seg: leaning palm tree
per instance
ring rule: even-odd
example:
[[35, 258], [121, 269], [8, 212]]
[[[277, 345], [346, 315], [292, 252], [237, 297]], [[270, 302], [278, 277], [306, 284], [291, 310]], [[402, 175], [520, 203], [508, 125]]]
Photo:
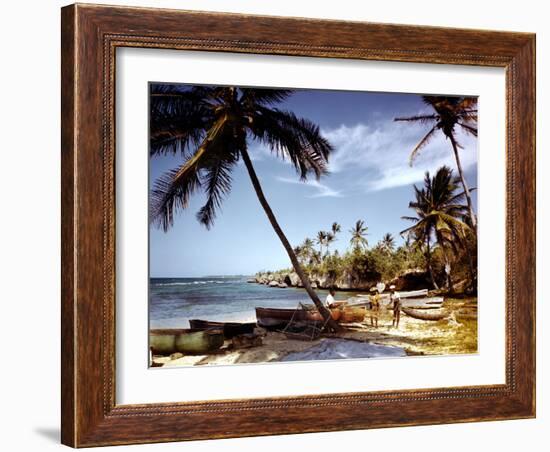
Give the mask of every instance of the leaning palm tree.
[[326, 321], [330, 330], [338, 328], [312, 287], [289, 242], [282, 230], [265, 196], [248, 151], [248, 145], [251, 140], [267, 145], [276, 156], [290, 161], [304, 182], [311, 173], [318, 179], [326, 173], [328, 158], [333, 149], [331, 144], [321, 135], [319, 127], [306, 119], [297, 117], [294, 113], [276, 108], [277, 104], [286, 99], [292, 94], [293, 90], [203, 86], [188, 87], [177, 85], [152, 84], [151, 89], [150, 151], [152, 156], [162, 154], [181, 154], [184, 160], [180, 166], [164, 174], [156, 181], [151, 194], [151, 217], [153, 222], [166, 231], [173, 225], [176, 213], [188, 207], [191, 196], [202, 189], [206, 195], [206, 202], [197, 214], [198, 221], [210, 229], [224, 198], [230, 192], [232, 180], [231, 172], [242, 159], [260, 203], [288, 255], [293, 266], [309, 296]]
[[396, 121], [405, 121], [425, 123], [433, 125], [427, 133], [418, 143], [410, 154], [410, 163], [411, 167], [421, 149], [426, 146], [439, 129], [450, 141], [456, 162], [459, 175], [466, 199], [468, 207], [468, 211], [474, 231], [477, 226], [477, 220], [474, 212], [469, 188], [464, 175], [458, 150], [463, 147], [457, 142], [456, 131], [457, 126], [466, 133], [477, 137], [478, 132], [477, 125], [477, 118], [478, 114], [477, 105], [477, 99], [472, 97], [422, 96], [424, 102], [436, 112], [432, 114], [419, 115], [408, 117], [400, 117], [393, 119]]
[[442, 251], [445, 263], [445, 270], [447, 277], [447, 284], [449, 291], [453, 290], [451, 275], [451, 265], [448, 253], [449, 248], [456, 255], [464, 244], [467, 231], [471, 228], [461, 219], [467, 211], [467, 206], [460, 203], [464, 196], [464, 192], [458, 192], [460, 182], [459, 178], [453, 177], [453, 172], [448, 166], [440, 167], [434, 177], [430, 177], [429, 171], [425, 173], [424, 185], [422, 189], [414, 186], [415, 200], [409, 203], [409, 207], [415, 211], [416, 216], [404, 216], [403, 219], [414, 222], [413, 226], [402, 231], [402, 235], [412, 235], [416, 241], [424, 244], [428, 270], [435, 287], [437, 288], [431, 266], [432, 237], [434, 238]]
[[366, 237], [368, 228], [363, 220], [357, 220], [353, 228], [350, 229], [349, 232], [351, 235], [350, 243], [353, 248], [354, 249], [358, 250], [362, 248], [366, 248], [368, 245], [368, 241]]

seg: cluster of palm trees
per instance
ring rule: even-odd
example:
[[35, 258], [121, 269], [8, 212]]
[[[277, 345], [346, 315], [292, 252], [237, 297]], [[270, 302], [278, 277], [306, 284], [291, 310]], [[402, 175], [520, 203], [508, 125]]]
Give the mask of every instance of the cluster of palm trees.
[[[295, 253], [301, 262], [307, 265], [321, 264], [325, 258], [330, 255], [330, 247], [336, 240], [338, 235], [341, 231], [341, 224], [334, 222], [329, 231], [318, 231], [315, 239], [307, 238], [298, 246], [293, 249]], [[368, 227], [364, 220], [357, 220], [354, 226], [348, 230], [351, 237], [349, 242], [352, 249], [356, 251], [366, 250], [368, 247], [368, 242], [367, 238], [368, 232]], [[394, 245], [392, 234], [386, 234], [386, 238], [390, 238], [392, 249]], [[338, 255], [338, 250], [335, 250], [334, 254]], [[319, 248], [315, 249], [316, 244]]]
[[468, 209], [467, 205], [461, 203], [465, 195], [464, 191], [460, 191], [460, 178], [453, 176], [453, 170], [446, 166], [439, 168], [433, 177], [427, 171], [422, 189], [414, 186], [415, 200], [410, 202], [409, 207], [415, 211], [415, 216], [405, 216], [401, 218], [414, 222], [413, 226], [403, 230], [402, 234], [413, 237], [414, 241], [425, 253], [427, 270], [434, 287], [438, 288], [432, 266], [432, 253], [435, 241], [443, 257], [447, 288], [452, 292], [453, 286], [451, 275], [453, 257], [458, 257], [463, 249], [467, 252], [467, 242], [468, 233], [471, 229], [467, 222]]
[[[245, 88], [230, 86], [189, 86], [152, 84], [150, 90], [150, 155], [180, 154], [182, 158], [182, 165], [167, 172], [156, 181], [151, 193], [151, 220], [166, 231], [173, 225], [175, 214], [188, 207], [190, 198], [198, 192], [206, 193], [206, 202], [197, 214], [197, 218], [207, 229], [212, 226], [224, 199], [231, 191], [232, 173], [239, 161], [243, 162], [257, 197], [305, 289], [332, 329], [338, 328], [316, 294], [294, 250], [282, 230], [265, 196], [249, 154], [249, 144], [251, 140], [266, 144], [275, 156], [290, 161], [300, 180], [305, 181], [311, 176], [317, 179], [326, 174], [329, 157], [334, 147], [321, 135], [318, 125], [276, 106], [293, 94], [293, 90], [277, 89]], [[468, 209], [453, 207], [460, 197], [445, 198], [450, 207], [443, 208], [435, 187], [418, 190], [419, 198], [410, 205], [416, 211], [415, 226], [407, 231], [419, 242], [426, 243], [428, 250], [433, 235], [446, 250], [453, 248], [453, 240], [461, 235], [467, 223], [475, 230], [477, 224], [468, 187], [463, 172], [458, 151], [461, 147], [456, 138], [456, 128], [477, 136], [477, 108], [475, 99], [469, 98], [424, 96], [424, 102], [433, 109], [434, 113], [404, 118], [396, 118], [397, 121], [417, 121], [430, 124], [431, 128], [411, 153], [411, 162], [437, 131], [441, 131], [451, 143]], [[368, 248], [367, 225], [359, 219], [351, 231], [351, 246], [358, 250]], [[322, 257], [324, 247], [327, 251], [341, 228], [336, 222], [330, 232], [324, 231], [316, 239]], [[437, 184], [448, 179], [448, 191], [456, 187], [449, 169], [445, 178], [443, 173], [430, 183]], [[430, 203], [439, 209], [440, 215], [436, 218], [423, 212]], [[468, 214], [468, 220], [451, 220], [451, 216]], [[394, 245], [389, 236], [381, 242], [389, 249]]]
[[327, 248], [326, 249], [326, 253], [329, 253], [329, 248], [332, 243], [336, 240], [336, 236], [341, 230], [341, 226], [336, 222], [334, 222], [331, 227], [331, 231], [318, 231], [316, 238], [316, 242], [319, 247], [319, 255], [322, 259], [323, 255], [323, 247]]
[[[473, 258], [477, 253], [477, 220], [473, 207], [470, 189], [466, 181], [459, 154], [460, 144], [457, 138], [457, 128], [477, 138], [477, 99], [460, 97], [423, 96], [424, 103], [432, 109], [434, 113], [403, 118], [395, 118], [396, 121], [410, 121], [430, 124], [431, 128], [415, 147], [410, 156], [411, 166], [421, 149], [425, 147], [433, 136], [439, 131], [450, 141], [458, 172], [458, 177], [453, 176], [453, 170], [446, 166], [440, 167], [432, 178], [426, 171], [423, 188], [414, 187], [415, 200], [409, 203], [409, 207], [414, 210], [415, 215], [402, 218], [414, 222], [413, 226], [402, 231], [403, 235], [413, 239], [417, 246], [424, 250], [427, 269], [433, 285], [437, 288], [432, 265], [433, 241], [437, 244], [443, 258], [447, 289], [453, 292], [452, 265], [463, 254], [467, 258], [470, 276], [470, 290], [475, 290], [477, 276]], [[461, 203], [465, 200], [466, 204]]]

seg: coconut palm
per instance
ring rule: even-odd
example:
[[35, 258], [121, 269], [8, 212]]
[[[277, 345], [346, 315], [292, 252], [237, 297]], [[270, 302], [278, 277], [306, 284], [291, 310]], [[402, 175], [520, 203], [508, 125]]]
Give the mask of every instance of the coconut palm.
[[302, 248], [307, 255], [310, 256], [312, 253], [314, 249], [314, 245], [313, 241], [309, 238], [306, 238], [302, 244]]
[[328, 254], [329, 252], [329, 248], [332, 243], [336, 240], [336, 236], [341, 230], [341, 225], [336, 222], [334, 222], [331, 227], [331, 231], [325, 233], [327, 234], [326, 240], [327, 252]]
[[435, 287], [437, 288], [431, 266], [432, 238], [434, 238], [443, 253], [448, 289], [452, 291], [451, 268], [448, 252], [451, 251], [456, 255], [464, 244], [466, 234], [470, 227], [461, 219], [467, 211], [467, 206], [460, 203], [464, 197], [464, 192], [459, 191], [460, 178], [453, 177], [453, 172], [448, 166], [442, 166], [432, 178], [427, 171], [425, 175], [424, 186], [420, 189], [414, 185], [415, 200], [409, 203], [409, 207], [415, 211], [416, 216], [404, 216], [403, 219], [414, 222], [413, 226], [402, 231], [402, 235], [411, 235], [416, 241], [425, 244], [427, 268]]
[[315, 250], [314, 249], [314, 243], [310, 238], [306, 238], [299, 247], [297, 247], [300, 251], [300, 257], [302, 261], [310, 265], [313, 263]]
[[319, 179], [326, 171], [328, 158], [333, 149], [331, 144], [320, 134], [319, 127], [306, 119], [297, 117], [294, 113], [276, 108], [277, 104], [291, 96], [293, 90], [227, 87], [163, 85], [153, 84], [151, 89], [150, 152], [152, 156], [162, 154], [181, 154], [183, 161], [180, 166], [162, 175], [155, 183], [151, 195], [152, 206], [151, 217], [153, 222], [166, 231], [173, 225], [176, 213], [188, 207], [191, 196], [202, 190], [206, 195], [206, 202], [197, 214], [198, 221], [210, 229], [224, 198], [231, 191], [232, 173], [239, 161], [243, 161], [259, 201], [289, 257], [294, 268], [311, 299], [326, 320], [329, 327], [337, 330], [337, 326], [313, 289], [292, 248], [281, 228], [265, 196], [248, 151], [248, 144], [252, 139], [267, 146], [276, 156], [290, 161], [303, 182], [311, 175]]
[[380, 245], [383, 250], [389, 253], [393, 252], [393, 251], [395, 247], [395, 240], [391, 233], [385, 233], [380, 243]]
[[319, 246], [319, 253], [322, 257], [323, 255], [323, 246], [328, 246], [329, 233], [325, 231], [318, 231], [316, 238], [316, 242]]
[[405, 121], [425, 123], [433, 126], [427, 133], [418, 143], [412, 151], [410, 155], [410, 163], [411, 167], [421, 149], [425, 147], [438, 131], [441, 131], [450, 142], [452, 147], [457, 166], [458, 172], [467, 202], [468, 211], [474, 231], [477, 226], [477, 220], [474, 212], [469, 188], [464, 175], [459, 154], [459, 148], [463, 147], [458, 143], [456, 135], [457, 127], [466, 133], [477, 137], [478, 130], [477, 127], [477, 99], [472, 97], [422, 96], [424, 103], [433, 109], [436, 113], [406, 117], [400, 117], [393, 119], [396, 121]]
[[363, 220], [357, 220], [353, 228], [350, 229], [349, 232], [351, 235], [350, 243], [353, 248], [358, 250], [359, 249], [368, 247], [368, 241], [366, 237], [368, 228]]

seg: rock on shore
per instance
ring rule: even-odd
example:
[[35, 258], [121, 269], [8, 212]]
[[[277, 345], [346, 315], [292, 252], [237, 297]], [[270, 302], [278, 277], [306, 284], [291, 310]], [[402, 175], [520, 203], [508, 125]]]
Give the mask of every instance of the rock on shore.
[[[360, 278], [349, 275], [344, 275], [338, 278], [334, 278], [327, 275], [313, 274], [309, 276], [313, 289], [328, 289], [333, 287], [337, 290], [362, 290], [367, 291], [376, 286], [377, 283], [381, 281], [381, 275], [376, 272], [371, 272], [364, 275]], [[301, 288], [303, 285], [298, 275], [292, 270], [268, 272], [259, 272], [253, 279], [256, 283], [265, 285], [276, 288], [293, 287]], [[420, 269], [410, 269], [389, 281], [385, 281], [387, 286], [394, 284], [397, 290], [413, 290], [430, 286], [429, 278], [426, 272]]]

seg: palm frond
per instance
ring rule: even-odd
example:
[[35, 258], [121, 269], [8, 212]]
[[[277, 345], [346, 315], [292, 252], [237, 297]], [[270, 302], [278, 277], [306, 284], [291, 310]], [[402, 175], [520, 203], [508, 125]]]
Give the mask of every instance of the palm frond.
[[246, 106], [261, 105], [265, 106], [277, 104], [285, 100], [293, 94], [294, 90], [290, 89], [260, 88], [241, 88], [242, 94], [241, 102]]
[[201, 179], [201, 183], [207, 195], [207, 201], [197, 214], [197, 220], [208, 229], [213, 225], [217, 210], [221, 207], [224, 196], [230, 192], [232, 183], [231, 172], [237, 160], [237, 153], [230, 153], [226, 159], [216, 159], [211, 166], [207, 167], [204, 171], [204, 175]]
[[151, 220], [166, 231], [173, 225], [175, 211], [179, 209], [184, 209], [188, 206], [189, 198], [202, 184], [200, 178], [201, 171], [213, 167], [217, 161], [219, 162], [225, 151], [224, 143], [233, 143], [227, 139], [230, 132], [226, 117], [221, 117], [208, 132], [200, 147], [186, 162], [177, 169], [169, 171], [158, 179], [151, 193]]
[[409, 117], [398, 117], [394, 118], [395, 123], [396, 122], [414, 122], [427, 123], [431, 122], [436, 121], [438, 120], [438, 116], [433, 114], [429, 114], [427, 115], [417, 115]]
[[157, 179], [150, 196], [151, 209], [150, 214], [151, 222], [162, 228], [166, 232], [173, 224], [175, 212], [180, 209], [185, 209], [188, 205], [191, 195], [201, 187], [198, 171], [194, 170], [196, 163], [188, 161], [180, 167], [176, 169], [168, 171]]
[[196, 147], [201, 143], [205, 136], [205, 130], [207, 130], [212, 122], [212, 119], [201, 114], [189, 114], [185, 116], [173, 117], [166, 119], [162, 116], [151, 117], [150, 132], [150, 155], [175, 154], [179, 153], [184, 154], [191, 147]]
[[464, 129], [467, 133], [476, 137], [478, 136], [478, 131], [477, 127], [473, 127], [466, 124], [462, 122], [458, 122], [459, 126]]
[[288, 157], [303, 181], [309, 173], [313, 173], [317, 179], [327, 171], [328, 157], [333, 150], [332, 146], [321, 134], [318, 126], [305, 119], [296, 117], [294, 113], [275, 109], [270, 109], [258, 106], [257, 115], [250, 127], [251, 132], [255, 138], [267, 145], [279, 156], [284, 159]]
[[[183, 153], [191, 146], [197, 147], [205, 136], [206, 131], [211, 127], [215, 120], [214, 111], [197, 89], [184, 88], [178, 85], [151, 85], [150, 110], [150, 155]], [[205, 90], [200, 86], [200, 91]]]
[[412, 166], [414, 162], [414, 160], [418, 155], [421, 149], [426, 146], [433, 137], [438, 126], [434, 126], [420, 141], [415, 147], [411, 153], [409, 159], [409, 165]]
[[418, 217], [406, 216], [401, 216], [401, 219], [414, 222], [418, 222], [420, 219]]

